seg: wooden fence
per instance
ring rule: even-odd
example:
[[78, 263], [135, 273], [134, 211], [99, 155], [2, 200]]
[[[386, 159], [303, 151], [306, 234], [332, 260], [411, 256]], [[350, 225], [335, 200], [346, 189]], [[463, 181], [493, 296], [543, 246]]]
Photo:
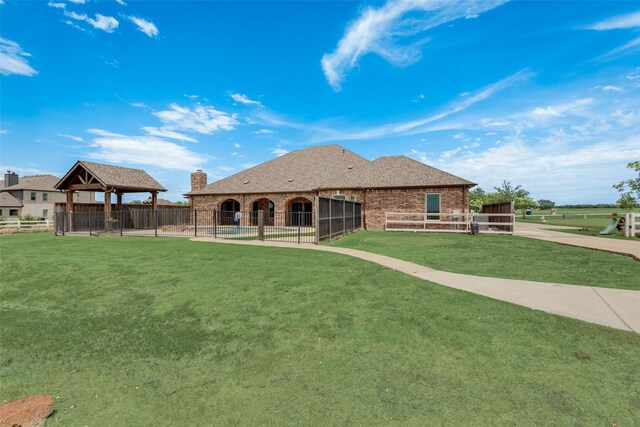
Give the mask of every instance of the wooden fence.
[[0, 221], [0, 229], [17, 229], [21, 231], [26, 230], [53, 230], [54, 221], [49, 219], [41, 220], [29, 221], [17, 219], [17, 220]]

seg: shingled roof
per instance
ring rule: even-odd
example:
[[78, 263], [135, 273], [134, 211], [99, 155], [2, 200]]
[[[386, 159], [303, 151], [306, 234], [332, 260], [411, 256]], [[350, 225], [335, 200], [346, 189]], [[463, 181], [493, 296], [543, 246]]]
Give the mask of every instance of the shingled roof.
[[289, 153], [208, 185], [203, 190], [189, 192], [188, 195], [209, 194], [235, 194], [314, 191], [323, 189], [386, 188], [428, 187], [433, 186], [472, 186], [476, 184], [403, 156], [384, 157], [370, 161], [338, 145], [326, 145], [313, 147]]
[[0, 191], [13, 191], [22, 190], [45, 191], [55, 191], [54, 188], [59, 179], [58, 177], [48, 174], [38, 175], [19, 177], [18, 179], [18, 183], [5, 188], [0, 188]]
[[0, 206], [3, 207], [21, 207], [23, 206], [21, 202], [14, 197], [14, 196], [7, 192], [4, 192], [0, 193]]
[[102, 191], [109, 189], [120, 190], [126, 192], [135, 192], [168, 191], [164, 187], [143, 170], [90, 162], [84, 161], [78, 161], [54, 187], [58, 189], [65, 189], [84, 171], [88, 172], [101, 186]]

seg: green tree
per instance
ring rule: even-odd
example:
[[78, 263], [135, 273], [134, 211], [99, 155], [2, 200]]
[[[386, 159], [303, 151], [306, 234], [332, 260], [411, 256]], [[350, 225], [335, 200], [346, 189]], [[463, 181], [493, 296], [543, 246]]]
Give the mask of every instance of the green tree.
[[527, 196], [516, 196], [514, 200], [514, 209], [522, 211], [522, 216], [524, 219], [526, 215], [526, 211], [530, 209], [534, 209], [538, 207], [538, 203], [534, 200]]
[[[621, 199], [624, 197], [625, 193], [628, 193], [630, 197], [637, 201], [640, 200], [640, 161], [635, 161], [627, 164], [627, 168], [634, 170], [639, 175], [635, 178], [632, 178], [625, 180], [613, 185], [613, 188], [617, 189], [621, 193]], [[626, 199], [628, 200], [628, 196]]]
[[541, 199], [537, 201], [539, 208], [539, 209], [546, 210], [547, 210], [551, 209], [555, 207], [555, 202], [545, 199]]
[[476, 212], [480, 212], [483, 205], [489, 202], [490, 195], [481, 188], [477, 187], [469, 192], [469, 198], [470, 208]]
[[496, 199], [496, 201], [514, 201], [518, 197], [529, 197], [529, 192], [522, 188], [522, 186], [520, 185], [513, 186], [509, 181], [504, 180], [500, 187], [494, 187], [495, 191], [494, 196]]
[[620, 208], [629, 211], [629, 212], [638, 207], [638, 200], [633, 196], [631, 192], [623, 192], [617, 202]]

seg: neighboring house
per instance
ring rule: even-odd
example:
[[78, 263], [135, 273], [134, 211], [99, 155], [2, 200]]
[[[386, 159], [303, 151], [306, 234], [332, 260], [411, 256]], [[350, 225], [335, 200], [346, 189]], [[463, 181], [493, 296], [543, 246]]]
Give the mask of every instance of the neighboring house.
[[191, 206], [196, 210], [255, 211], [313, 212], [316, 195], [357, 201], [362, 203], [363, 223], [367, 229], [384, 229], [385, 213], [390, 212], [424, 213], [469, 212], [469, 189], [477, 184], [403, 156], [389, 156], [370, 161], [338, 145], [325, 145], [292, 152], [208, 185], [206, 172], [198, 171], [191, 174], [191, 191], [185, 195], [191, 199]]
[[[20, 177], [15, 172], [7, 172], [4, 176], [4, 180], [0, 182], [0, 215], [12, 219], [22, 216], [29, 216], [52, 219], [54, 214], [54, 206], [56, 202], [66, 202], [66, 194], [54, 188], [59, 178], [52, 175], [39, 175]], [[78, 203], [95, 203], [95, 192], [90, 193], [77, 193], [76, 198]]]
[[[157, 198], [157, 206], [161, 207], [162, 206], [176, 206], [176, 204], [166, 199], [161, 198]], [[152, 203], [152, 198], [150, 197], [143, 201], [142, 200], [142, 204], [147, 205], [151, 205]]]

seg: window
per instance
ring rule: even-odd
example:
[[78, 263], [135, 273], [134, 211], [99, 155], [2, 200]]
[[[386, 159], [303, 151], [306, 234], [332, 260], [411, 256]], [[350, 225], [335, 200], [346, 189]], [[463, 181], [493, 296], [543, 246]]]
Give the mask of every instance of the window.
[[42, 200], [43, 202], [47, 202], [48, 200], [48, 193], [44, 192], [43, 194], [42, 192]]
[[339, 200], [345, 200], [345, 195], [336, 194], [338, 195], [334, 195], [333, 198]]
[[17, 216], [19, 215], [18, 210], [19, 209], [10, 209], [9, 212], [9, 216]]
[[31, 192], [30, 195], [30, 200], [32, 201], [36, 201], [36, 192]]
[[426, 208], [427, 220], [439, 220], [441, 216], [437, 215], [427, 215], [430, 214], [440, 214], [441, 204], [440, 193], [426, 193]]
[[43, 209], [43, 212], [42, 217], [44, 218], [48, 218], [48, 209]]

